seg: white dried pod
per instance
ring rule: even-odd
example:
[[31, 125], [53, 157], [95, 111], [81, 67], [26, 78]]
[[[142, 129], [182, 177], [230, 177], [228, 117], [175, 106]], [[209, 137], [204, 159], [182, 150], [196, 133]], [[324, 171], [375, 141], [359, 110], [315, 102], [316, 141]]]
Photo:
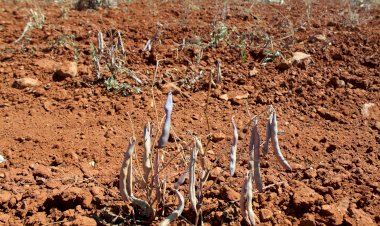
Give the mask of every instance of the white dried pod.
[[102, 32], [99, 31], [98, 34], [98, 50], [101, 55], [104, 51], [104, 41]]
[[250, 172], [248, 176], [247, 184], [246, 186], [247, 194], [246, 207], [248, 216], [248, 220], [250, 221], [246, 222], [253, 226], [257, 224], [256, 223], [255, 218], [256, 218], [255, 214], [253, 210], [253, 205], [252, 200], [253, 196], [252, 185], [252, 172]]
[[121, 49], [123, 55], [124, 53], [125, 55], [125, 50], [122, 39], [121, 32], [119, 31], [117, 31], [118, 39], [117, 38], [118, 42], [118, 44], [117, 42], [119, 48]]
[[250, 222], [248, 216], [247, 207], [246, 209], [247, 192], [247, 185], [249, 173], [248, 172], [245, 176], [245, 178], [242, 187], [240, 195], [240, 202], [239, 202], [242, 215], [243, 219], [247, 222]]
[[263, 186], [261, 177], [260, 162], [260, 137], [258, 127], [258, 123], [257, 118], [254, 120], [254, 124], [252, 130], [254, 155], [254, 180], [257, 188], [259, 192], [263, 192]]
[[151, 143], [151, 127], [149, 121], [148, 123], [144, 129], [144, 141], [143, 139], [144, 147], [143, 164], [144, 178], [146, 183], [148, 183], [149, 178], [152, 168], [152, 162]]
[[230, 175], [233, 176], [235, 172], [236, 168], [236, 156], [238, 141], [238, 133], [236, 125], [234, 119], [234, 117], [233, 116], [231, 120], [232, 122], [233, 135], [232, 138], [232, 144], [230, 156]]
[[190, 202], [191, 206], [195, 212], [197, 214], [198, 214], [197, 207], [197, 200], [195, 187], [196, 179], [195, 173], [197, 154], [197, 150], [196, 145], [195, 143], [192, 149], [189, 167], [189, 186]]
[[172, 94], [173, 93], [169, 92], [167, 98], [167, 100], [165, 106], [165, 111], [166, 115], [163, 127], [162, 126], [162, 131], [158, 144], [158, 148], [163, 148], [167, 145], [169, 137], [171, 124], [171, 115], [173, 108], [173, 99]]
[[180, 192], [176, 189], [175, 192], [178, 198], [179, 202], [179, 203], [176, 209], [165, 219], [158, 225], [162, 226], [166, 226], [168, 225], [179, 217], [182, 213], [184, 209], [184, 206], [185, 202], [184, 198]]
[[131, 201], [130, 197], [132, 194], [132, 156], [134, 151], [135, 143], [135, 139], [131, 138], [129, 142], [129, 145], [124, 157], [119, 177], [119, 190], [123, 199]]
[[271, 139], [273, 150], [274, 148], [275, 155], [280, 163], [286, 170], [290, 170], [291, 171], [292, 169], [288, 162], [287, 162], [283, 156], [279, 145], [278, 138], [277, 133], [278, 135], [277, 126], [276, 113], [273, 108], [271, 127]]
[[269, 145], [269, 141], [271, 136], [271, 117], [272, 119], [271, 115], [273, 114], [270, 113], [267, 121], [266, 128], [266, 135], [264, 144], [263, 149], [263, 155], [266, 156], [268, 152]]

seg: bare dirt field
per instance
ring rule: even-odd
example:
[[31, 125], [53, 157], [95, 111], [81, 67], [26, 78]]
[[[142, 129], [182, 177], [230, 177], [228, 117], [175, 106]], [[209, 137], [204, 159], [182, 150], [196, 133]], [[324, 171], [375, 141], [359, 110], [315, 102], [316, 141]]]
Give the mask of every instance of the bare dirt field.
[[[253, 186], [253, 210], [257, 216], [256, 225], [338, 225], [367, 226], [380, 224], [380, 6], [369, 1], [286, 1], [282, 4], [238, 0], [194, 1], [157, 1], [153, 0], [125, 1], [114, 7], [78, 10], [60, 1], [2, 1], [0, 7], [0, 156], [0, 199], [0, 225], [157, 225], [179, 205], [173, 185], [188, 168], [195, 135], [202, 141], [209, 176], [203, 183], [199, 218], [207, 225], [247, 225], [240, 208], [241, 194], [250, 159], [249, 147], [252, 124], [250, 120], [256, 116], [262, 144], [264, 144], [269, 105], [276, 109], [279, 146], [293, 170], [287, 171], [279, 164], [271, 146], [266, 157], [261, 156], [261, 172], [264, 188], [262, 194]], [[169, 141], [164, 149], [153, 148], [153, 155], [160, 153], [159, 178], [163, 199], [152, 204], [156, 212], [154, 218], [148, 219], [142, 210], [122, 199], [119, 190], [119, 172], [131, 137], [135, 135], [137, 141], [133, 159], [134, 181], [132, 189], [135, 196], [143, 200], [151, 198], [147, 191], [157, 185], [153, 179], [144, 185], [142, 180], [143, 136], [144, 126], [149, 122], [153, 124], [154, 142], [156, 147], [165, 115], [164, 104], [170, 90], [174, 101]], [[177, 189], [185, 198], [184, 212], [172, 225], [195, 225], [196, 214], [189, 202], [189, 178]], [[234, 116], [239, 137], [235, 175], [230, 175], [230, 155], [233, 133], [230, 119]], [[201, 157], [199, 153], [196, 168], [197, 179], [201, 173]], [[104, 50], [98, 44], [99, 32], [103, 34]], [[200, 191], [201, 186], [198, 182], [195, 190]]]

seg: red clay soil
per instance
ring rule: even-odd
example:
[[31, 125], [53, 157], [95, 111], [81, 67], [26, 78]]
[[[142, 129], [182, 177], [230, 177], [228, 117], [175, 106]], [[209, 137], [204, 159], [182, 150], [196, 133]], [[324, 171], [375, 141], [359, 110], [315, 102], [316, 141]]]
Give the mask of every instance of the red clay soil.
[[[200, 138], [204, 144], [210, 175], [205, 184], [202, 209], [204, 225], [245, 225], [239, 206], [240, 191], [248, 168], [249, 154], [250, 118], [258, 114], [260, 135], [263, 144], [268, 107], [272, 104], [277, 113], [280, 148], [293, 170], [287, 173], [277, 161], [272, 148], [261, 162], [262, 178], [266, 188], [262, 194], [254, 190], [253, 209], [261, 225], [380, 225], [380, 15], [379, 8], [374, 5], [349, 5], [343, 1], [316, 1], [312, 3], [309, 19], [304, 1], [285, 1], [284, 5], [254, 3], [235, 0], [219, 1], [136, 1], [114, 8], [78, 11], [70, 8], [64, 16], [65, 6], [51, 2], [0, 1], [0, 153], [7, 161], [0, 163], [0, 225], [50, 225], [54, 223], [64, 225], [157, 224], [179, 205], [172, 187], [187, 168], [194, 135]], [[137, 137], [134, 192], [136, 197], [146, 200], [144, 189], [141, 185], [143, 142], [143, 127], [150, 121], [159, 135], [164, 112], [164, 105], [168, 91], [175, 93], [171, 135], [167, 146], [162, 152], [160, 179], [166, 181], [165, 202], [157, 207], [157, 218], [150, 223], [135, 211], [129, 202], [122, 200], [118, 190], [120, 168], [130, 137]], [[110, 75], [106, 65], [102, 63], [103, 79], [96, 80], [92, 44], [97, 48], [97, 32], [102, 30], [107, 48], [117, 30], [121, 32], [126, 53], [118, 59], [121, 66], [116, 78], [121, 83], [129, 84], [132, 89], [108, 90], [104, 82]], [[231, 119], [234, 115], [239, 132], [237, 169], [233, 178], [229, 174], [229, 159], [232, 136]], [[173, 225], [195, 224], [195, 214], [189, 203], [189, 183], [187, 179], [179, 189], [186, 199], [184, 213]], [[31, 16], [30, 9], [45, 16], [45, 22], [41, 28], [33, 27], [16, 43]], [[292, 60], [295, 51], [311, 55], [303, 60]], [[148, 39], [154, 40], [151, 51], [141, 51]], [[222, 80], [217, 80], [217, 63], [220, 59]], [[138, 83], [132, 76], [138, 77], [143, 83]]]

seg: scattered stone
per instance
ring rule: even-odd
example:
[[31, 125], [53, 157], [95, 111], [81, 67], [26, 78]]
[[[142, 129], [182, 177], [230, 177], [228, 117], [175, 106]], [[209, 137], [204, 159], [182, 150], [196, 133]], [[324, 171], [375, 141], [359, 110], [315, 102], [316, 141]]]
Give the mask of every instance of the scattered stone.
[[253, 69], [249, 71], [249, 76], [251, 76], [252, 77], [257, 75], [258, 73], [257, 67], [254, 67]]
[[75, 62], [66, 61], [59, 65], [53, 76], [53, 80], [55, 81], [59, 81], [63, 80], [67, 78], [72, 78], [77, 76], [78, 74], [78, 72], [77, 63]]
[[369, 109], [375, 106], [375, 104], [373, 103], [365, 103], [362, 107], [361, 112], [362, 116], [366, 118], [370, 117], [370, 114]]
[[292, 61], [295, 62], [300, 62], [306, 59], [311, 57], [311, 55], [303, 53], [304, 52], [294, 52], [292, 57]]
[[312, 42], [313, 43], [317, 41], [326, 41], [326, 39], [327, 39], [325, 35], [321, 34], [317, 34], [317, 35], [312, 36], [309, 38], [309, 42]]
[[321, 117], [325, 119], [333, 122], [338, 121], [344, 122], [341, 120], [345, 117], [340, 113], [335, 111], [329, 110], [323, 107], [319, 107], [317, 110], [317, 112]]
[[232, 202], [240, 200], [240, 193], [235, 191], [231, 188], [227, 186], [223, 186], [225, 187], [222, 187], [221, 191], [222, 197], [228, 198], [226, 199], [229, 201], [234, 201]]
[[349, 198], [346, 197], [338, 203], [337, 203], [330, 205], [322, 205], [321, 208], [321, 214], [325, 215], [329, 220], [329, 223], [333, 225], [342, 225], [343, 223], [344, 216], [346, 213], [349, 206]]
[[53, 103], [50, 101], [45, 101], [43, 104], [44, 109], [49, 112], [53, 111], [54, 109]]
[[31, 78], [26, 77], [24, 78], [17, 79], [13, 82], [12, 87], [20, 89], [23, 89], [29, 87], [36, 87], [41, 85], [41, 82], [39, 80]]
[[225, 139], [226, 137], [226, 135], [224, 133], [220, 132], [213, 134], [211, 138], [212, 141], [216, 143]]
[[33, 176], [35, 177], [39, 177], [46, 178], [46, 179], [51, 177], [52, 173], [51, 175], [51, 169], [49, 167], [42, 165], [39, 165], [32, 167], [33, 171]]
[[6, 161], [5, 157], [2, 155], [0, 155], [0, 163], [2, 163]]
[[310, 208], [313, 205], [322, 200], [323, 200], [323, 197], [312, 189], [306, 186], [304, 183], [298, 182], [294, 191], [293, 196], [293, 203], [295, 208], [297, 209], [301, 209], [305, 210]]
[[311, 169], [306, 170], [304, 174], [305, 178], [312, 179], [310, 178], [315, 178], [317, 175], [317, 171], [315, 169], [311, 168]]
[[309, 213], [305, 213], [300, 222], [299, 226], [316, 226], [315, 216]]
[[269, 221], [273, 216], [273, 212], [267, 209], [261, 209], [259, 213], [260, 220], [263, 221]]
[[244, 93], [246, 94], [237, 95], [233, 98], [236, 100], [247, 99], [249, 97], [249, 93]]
[[[380, 131], [380, 121], [376, 121], [374, 125], [374, 128]], [[0, 159], [0, 164], [1, 162], [1, 157]]]
[[329, 83], [335, 88], [343, 88], [345, 86], [345, 82], [344, 81], [339, 79], [337, 76], [334, 76], [330, 79]]
[[3, 223], [5, 224], [3, 225], [10, 225], [9, 222], [10, 218], [11, 220], [11, 215], [9, 214], [5, 214], [7, 213], [0, 212], [0, 222]]
[[8, 203], [12, 196], [12, 193], [8, 191], [0, 191], [0, 205]]
[[165, 94], [171, 92], [172, 92], [173, 95], [176, 95], [181, 93], [181, 89], [176, 85], [173, 83], [167, 83], [163, 85], [160, 88], [161, 91]]
[[50, 222], [48, 220], [45, 212], [38, 212], [33, 215], [27, 218], [26, 223], [26, 225], [46, 225]]
[[213, 180], [214, 180], [220, 176], [223, 171], [221, 167], [214, 167], [210, 172], [210, 178], [208, 179]]
[[74, 221], [68, 222], [70, 226], [84, 226], [82, 225], [91, 226], [96, 226], [97, 224], [96, 220], [92, 218], [84, 216], [77, 216], [75, 220]]
[[362, 226], [360, 225], [367, 226], [376, 226], [377, 224], [372, 220], [371, 216], [362, 210], [362, 209], [351, 208], [347, 211], [349, 211], [349, 216], [353, 218], [356, 224], [347, 224], [349, 225], [353, 225]]
[[228, 101], [228, 99], [229, 99], [227, 94], [223, 94], [218, 97], [221, 101], [222, 100]]

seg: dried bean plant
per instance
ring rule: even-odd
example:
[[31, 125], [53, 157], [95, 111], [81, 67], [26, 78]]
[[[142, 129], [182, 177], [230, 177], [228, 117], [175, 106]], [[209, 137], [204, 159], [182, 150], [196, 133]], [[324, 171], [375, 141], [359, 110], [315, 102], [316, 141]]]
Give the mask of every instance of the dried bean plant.
[[[256, 216], [253, 211], [252, 205], [253, 183], [254, 180], [258, 192], [263, 192], [264, 188], [261, 176], [260, 163], [260, 147], [261, 149], [260, 138], [258, 127], [258, 116], [253, 117], [253, 124], [251, 130], [251, 134], [248, 152], [249, 154], [249, 166], [241, 191], [240, 206], [242, 215], [247, 224], [252, 225], [256, 225]], [[271, 141], [275, 156], [283, 167], [287, 170], [293, 170], [283, 156], [279, 146], [277, 126], [277, 121], [276, 112], [272, 105], [269, 108], [269, 114], [266, 129], [266, 137], [263, 149], [264, 156], [267, 155], [269, 147], [269, 141]], [[230, 163], [230, 173], [232, 177], [235, 171], [236, 163], [237, 139], [237, 129], [233, 118], [232, 117], [233, 133]]]

